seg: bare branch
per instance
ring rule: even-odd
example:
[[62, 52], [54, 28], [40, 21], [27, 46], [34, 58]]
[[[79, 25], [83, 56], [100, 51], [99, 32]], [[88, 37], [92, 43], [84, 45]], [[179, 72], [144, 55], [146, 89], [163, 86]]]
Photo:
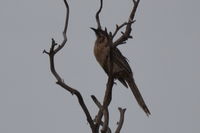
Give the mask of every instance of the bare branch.
[[[112, 38], [114, 38], [120, 29], [129, 24], [130, 23], [125, 22], [119, 26], [117, 24], [116, 27], [114, 34], [113, 32]], [[135, 20], [131, 22], [132, 23], [136, 22], [135, 21]]]
[[117, 122], [118, 127], [117, 128], [115, 132], [116, 133], [120, 133], [124, 120], [124, 116], [126, 109], [118, 108], [118, 109], [120, 113], [120, 118], [119, 122]]
[[100, 18], [99, 20], [99, 15], [102, 9], [103, 5], [103, 0], [100, 0], [100, 7], [96, 14], [96, 20], [98, 29], [101, 29]]
[[[111, 129], [108, 127], [109, 113], [108, 109], [106, 109], [103, 111], [104, 119], [104, 123], [102, 120], [100, 123], [101, 127], [102, 125], [103, 127], [101, 131], [103, 133], [111, 133]], [[92, 97], [92, 99], [94, 102], [102, 112], [103, 108], [101, 104], [98, 100], [94, 95], [90, 96]], [[96, 122], [96, 117], [97, 117], [96, 115], [94, 122]]]
[[103, 125], [103, 123], [101, 119], [102, 119], [103, 115], [103, 108], [101, 104], [98, 100], [93, 94], [91, 97], [92, 99], [99, 109], [99, 110], [96, 116], [95, 117], [94, 121], [95, 125], [95, 132], [98, 132], [99, 130], [99, 126], [102, 125]]
[[91, 95], [91, 97], [92, 99], [99, 109], [103, 107], [102, 106], [100, 102], [98, 100], [94, 95]]
[[63, 0], [66, 7], [66, 15], [65, 26], [63, 32], [63, 42], [60, 44], [62, 45], [60, 45], [55, 49], [55, 53], [56, 53], [63, 48], [67, 41], [67, 34], [66, 36], [68, 26], [69, 16], [69, 6], [66, 0]]
[[122, 44], [130, 38], [131, 38], [130, 34], [132, 29], [131, 28], [132, 24], [136, 21], [134, 19], [137, 8], [140, 1], [140, 0], [135, 1], [137, 0], [132, 0], [134, 5], [133, 4], [133, 8], [129, 17], [127, 24], [126, 23], [126, 28], [124, 34], [123, 34], [115, 41], [113, 46], [115, 47], [121, 44]]
[[65, 5], [67, 10], [66, 16], [65, 25], [63, 33], [64, 39], [66, 37], [67, 38], [66, 34], [68, 26], [69, 16], [69, 6], [66, 0], [64, 0]]
[[[112, 133], [110, 128], [108, 126], [107, 129], [106, 133]], [[100, 123], [100, 124], [102, 127], [104, 123], [103, 122], [102, 120]]]
[[109, 121], [109, 113], [108, 108], [105, 108], [103, 111], [104, 116], [104, 120], [102, 130], [101, 128], [101, 133], [107, 133], [108, 129]]
[[[99, 130], [99, 128], [101, 124], [102, 120], [101, 120], [103, 116], [103, 113], [101, 108], [100, 107], [97, 115], [96, 114], [95, 121], [95, 131], [98, 132]], [[102, 106], [102, 108], [103, 108], [103, 107]]]
[[112, 76], [108, 78], [107, 86], [105, 94], [102, 108], [100, 108], [98, 113], [96, 117], [95, 130], [98, 131], [99, 129], [100, 123], [101, 125], [101, 120], [103, 116], [105, 117], [107, 118], [105, 118], [103, 123], [105, 123], [104, 126], [103, 132], [104, 131], [108, 130], [106, 128], [108, 127], [108, 123], [109, 119], [108, 114], [104, 114], [109, 112], [105, 112], [103, 111], [107, 111], [109, 105], [112, 99], [112, 89], [114, 82], [114, 80]]
[[66, 16], [65, 25], [63, 33], [63, 38], [64, 36], [63, 42], [56, 48], [54, 48], [58, 45], [57, 44], [53, 38], [52, 41], [51, 47], [48, 53], [45, 49], [43, 52], [44, 53], [48, 54], [49, 55], [50, 63], [50, 69], [52, 73], [56, 79], [57, 81], [56, 83], [62, 87], [66, 90], [70, 92], [71, 94], [75, 94], [78, 99], [80, 105], [86, 116], [87, 120], [90, 125], [91, 129], [93, 133], [97, 133], [94, 131], [95, 127], [94, 129], [94, 124], [91, 116], [86, 105], [85, 104], [84, 100], [83, 100], [82, 96], [79, 91], [71, 87], [64, 83], [64, 82], [60, 76], [57, 72], [55, 68], [54, 61], [54, 57], [56, 54], [58, 52], [63, 48], [67, 41], [67, 34], [66, 36], [67, 31], [69, 16], [69, 8], [68, 4], [66, 0], [64, 0], [65, 5], [67, 10], [66, 11]]

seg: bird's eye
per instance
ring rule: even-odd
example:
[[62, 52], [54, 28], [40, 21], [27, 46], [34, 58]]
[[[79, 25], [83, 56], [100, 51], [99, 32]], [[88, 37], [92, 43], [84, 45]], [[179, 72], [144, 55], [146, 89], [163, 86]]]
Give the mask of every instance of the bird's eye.
[[105, 39], [104, 35], [103, 37], [102, 35], [99, 39], [99, 43], [102, 43]]

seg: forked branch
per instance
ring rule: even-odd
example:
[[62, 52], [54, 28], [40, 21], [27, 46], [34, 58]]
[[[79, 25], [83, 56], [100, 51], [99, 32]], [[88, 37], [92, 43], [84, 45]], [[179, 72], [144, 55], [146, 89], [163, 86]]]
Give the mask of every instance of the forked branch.
[[[103, 109], [103, 107], [96, 97], [94, 95], [90, 96], [92, 97], [92, 99], [99, 109], [104, 117], [104, 122], [102, 121], [100, 121], [100, 126], [101, 124], [102, 128], [101, 132], [104, 133], [111, 133], [111, 130], [108, 125], [109, 125], [109, 120], [108, 122], [109, 118], [109, 110], [107, 109]], [[95, 124], [96, 123], [98, 118], [97, 119], [98, 115], [97, 115], [94, 120]]]
[[118, 109], [120, 113], [120, 118], [119, 122], [117, 122], [118, 127], [117, 128], [115, 132], [116, 133], [120, 133], [122, 127], [124, 122], [124, 116], [126, 109], [118, 108]]
[[129, 38], [133, 38], [132, 37], [130, 34], [132, 30], [131, 25], [132, 27], [132, 25], [135, 21], [134, 19], [137, 8], [140, 1], [141, 0], [132, 0], [134, 5], [133, 4], [133, 8], [130, 15], [127, 24], [126, 21], [123, 25], [122, 23], [123, 26], [119, 27], [117, 27], [115, 32], [118, 32], [120, 28], [121, 29], [125, 24], [126, 26], [126, 28], [124, 34], [122, 31], [122, 35], [114, 42], [114, 47], [118, 46], [118, 45], [126, 43], [126, 42]]
[[60, 76], [57, 72], [55, 68], [54, 61], [54, 57], [56, 54], [58, 52], [64, 47], [67, 41], [67, 34], [66, 36], [67, 31], [69, 16], [69, 6], [66, 0], [64, 0], [64, 3], [66, 7], [66, 15], [65, 26], [63, 32], [63, 38], [64, 38], [61, 44], [59, 45], [56, 43], [54, 39], [52, 39], [52, 43], [49, 51], [48, 53], [45, 49], [43, 52], [49, 55], [50, 63], [50, 69], [52, 73], [56, 79], [57, 81], [56, 83], [72, 94], [75, 94], [81, 107], [85, 114], [88, 122], [90, 126], [93, 133], [97, 133], [94, 130], [94, 124], [91, 116], [87, 107], [88, 106], [86, 106], [81, 94], [78, 90], [71, 87], [64, 83], [64, 82]]

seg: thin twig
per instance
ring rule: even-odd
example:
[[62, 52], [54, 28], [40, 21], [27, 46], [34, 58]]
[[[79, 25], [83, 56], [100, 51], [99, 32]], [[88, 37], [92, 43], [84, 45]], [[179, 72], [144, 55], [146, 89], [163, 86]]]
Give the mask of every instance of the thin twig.
[[55, 54], [56, 53], [63, 48], [67, 41], [67, 34], [66, 36], [67, 32], [69, 18], [69, 14], [70, 10], [69, 11], [69, 6], [66, 0], [63, 0], [65, 4], [66, 8], [66, 13], [67, 11], [66, 15], [65, 26], [63, 32], [63, 39], [64, 37], [62, 44], [61, 42], [61, 46], [60, 44], [55, 50]]
[[120, 133], [122, 127], [124, 122], [124, 116], [126, 109], [118, 108], [118, 109], [120, 113], [120, 118], [119, 122], [117, 122], [118, 127], [117, 128], [115, 132], [116, 133]]
[[103, 0], [100, 0], [100, 7], [96, 14], [96, 20], [98, 29], [101, 29], [101, 27], [99, 15], [102, 9], [103, 5]]
[[102, 106], [98, 99], [93, 95], [91, 95], [91, 97], [92, 99], [99, 109], [103, 107]]
[[[130, 23], [125, 22], [119, 26], [117, 24], [116, 27], [114, 34], [113, 32], [112, 38], [114, 38], [120, 29], [129, 24]], [[136, 22], [135, 21], [135, 20], [131, 22], [132, 23]]]

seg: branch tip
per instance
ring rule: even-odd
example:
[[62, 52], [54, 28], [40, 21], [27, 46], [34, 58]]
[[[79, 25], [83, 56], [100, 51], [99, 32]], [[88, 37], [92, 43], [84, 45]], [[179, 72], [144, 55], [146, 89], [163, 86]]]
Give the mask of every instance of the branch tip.
[[96, 18], [97, 26], [98, 28], [96, 29], [101, 29], [101, 25], [99, 15], [102, 9], [103, 5], [103, 0], [100, 0], [100, 7], [98, 11], [96, 13]]
[[115, 133], [120, 133], [122, 127], [124, 122], [124, 116], [126, 109], [127, 108], [122, 109], [120, 106], [118, 109], [120, 113], [120, 118], [118, 122], [117, 121], [117, 125], [118, 125], [116, 130]]
[[119, 27], [116, 23], [116, 28], [120, 28]]
[[42, 53], [49, 55], [49, 52], [48, 52], [44, 49]]

